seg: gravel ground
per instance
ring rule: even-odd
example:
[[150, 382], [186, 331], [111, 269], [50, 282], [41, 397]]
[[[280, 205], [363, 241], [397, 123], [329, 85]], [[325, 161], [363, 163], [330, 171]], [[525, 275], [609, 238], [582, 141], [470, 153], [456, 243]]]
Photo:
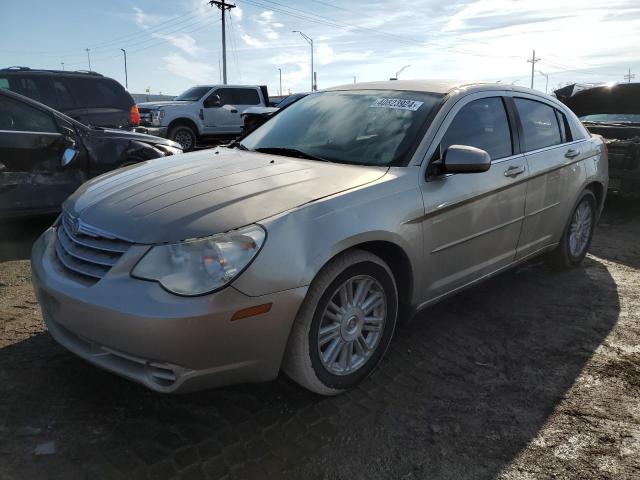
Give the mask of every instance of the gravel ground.
[[640, 479], [640, 201], [610, 198], [590, 252], [581, 269], [558, 271], [538, 260], [494, 279], [427, 310], [399, 331], [381, 367], [356, 390], [334, 398], [321, 398], [300, 389], [284, 377], [267, 384], [238, 386], [179, 396], [162, 396], [95, 368], [63, 350], [45, 333], [31, 286], [27, 256], [31, 240], [50, 221], [0, 225], [0, 479], [150, 478], [215, 479], [289, 478], [294, 479], [548, 479]]

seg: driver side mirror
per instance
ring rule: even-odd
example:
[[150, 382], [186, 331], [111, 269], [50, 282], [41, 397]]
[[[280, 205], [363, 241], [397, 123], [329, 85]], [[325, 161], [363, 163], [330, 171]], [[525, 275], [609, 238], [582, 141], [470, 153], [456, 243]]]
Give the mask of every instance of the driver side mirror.
[[491, 158], [488, 152], [484, 150], [475, 147], [463, 145], [451, 145], [445, 150], [442, 161], [442, 166], [445, 173], [478, 173], [488, 171], [491, 166]]
[[217, 94], [213, 94], [206, 99], [204, 106], [207, 108], [220, 107], [221, 105], [221, 99], [219, 95]]
[[79, 151], [73, 148], [69, 147], [67, 147], [64, 151], [62, 156], [61, 163], [62, 167], [66, 167], [74, 161], [78, 155]]

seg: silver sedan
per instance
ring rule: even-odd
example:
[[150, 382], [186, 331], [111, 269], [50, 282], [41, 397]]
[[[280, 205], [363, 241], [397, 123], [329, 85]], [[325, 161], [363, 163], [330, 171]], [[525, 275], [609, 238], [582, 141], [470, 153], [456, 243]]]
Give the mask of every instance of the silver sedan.
[[253, 133], [232, 145], [127, 167], [87, 182], [64, 203], [62, 216], [37, 240], [32, 253], [33, 280], [48, 330], [59, 343], [88, 361], [161, 392], [177, 392], [240, 382], [271, 380], [282, 370], [302, 386], [321, 394], [337, 394], [366, 379], [387, 350], [398, 322], [447, 296], [545, 252], [561, 266], [577, 267], [585, 256], [606, 195], [608, 178], [607, 156], [602, 140], [588, 133], [571, 111], [553, 98], [530, 89], [492, 84], [459, 84], [423, 81], [394, 81], [345, 86], [311, 94], [275, 115]]

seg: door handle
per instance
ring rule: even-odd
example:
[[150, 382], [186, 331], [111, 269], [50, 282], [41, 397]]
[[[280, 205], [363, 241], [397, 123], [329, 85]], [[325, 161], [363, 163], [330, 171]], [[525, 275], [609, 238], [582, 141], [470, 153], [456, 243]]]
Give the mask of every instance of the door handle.
[[574, 158], [581, 154], [580, 150], [570, 149], [565, 153], [565, 157], [568, 158]]
[[514, 178], [521, 174], [525, 172], [525, 168], [522, 166], [510, 166], [506, 171], [505, 169], [504, 175], [505, 177], [509, 177]]

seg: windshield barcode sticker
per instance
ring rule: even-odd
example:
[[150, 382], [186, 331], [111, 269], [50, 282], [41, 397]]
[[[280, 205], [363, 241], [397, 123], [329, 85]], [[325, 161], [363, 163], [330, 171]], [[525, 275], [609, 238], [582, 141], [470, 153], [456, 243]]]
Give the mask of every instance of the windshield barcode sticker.
[[414, 111], [418, 110], [423, 104], [423, 102], [411, 100], [394, 98], [378, 98], [369, 108], [387, 108]]

